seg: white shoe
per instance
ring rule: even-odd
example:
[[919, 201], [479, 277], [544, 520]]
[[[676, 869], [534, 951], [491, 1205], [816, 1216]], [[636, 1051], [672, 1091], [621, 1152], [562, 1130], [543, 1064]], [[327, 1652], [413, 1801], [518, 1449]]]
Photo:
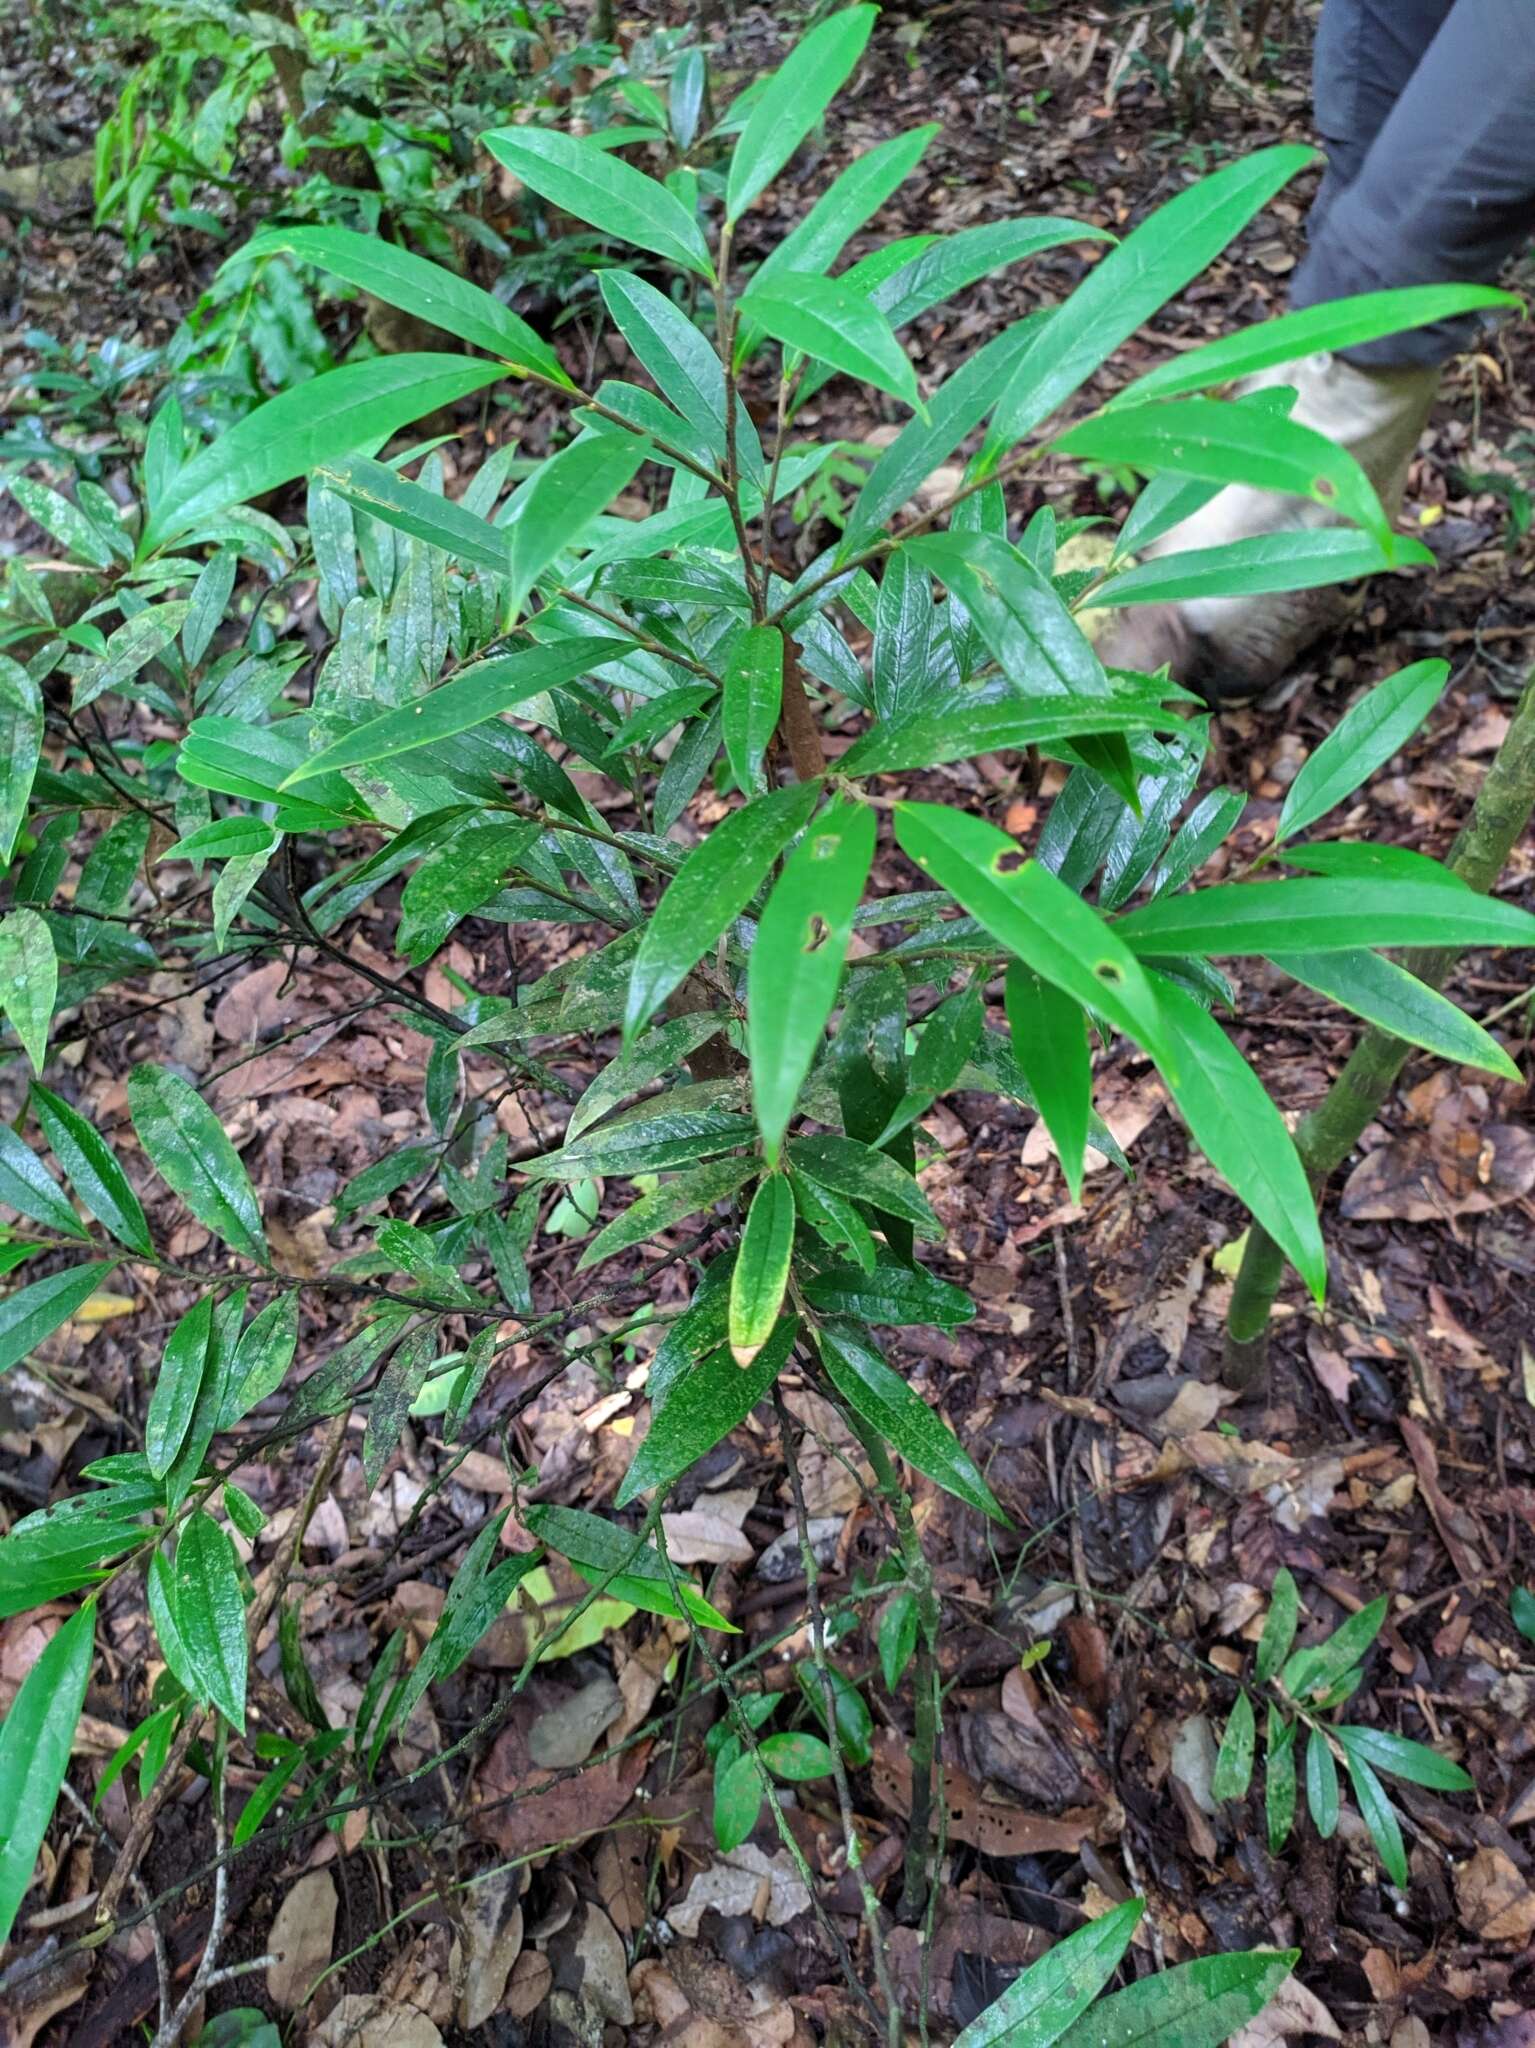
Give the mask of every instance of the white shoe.
[[[1341, 585], [1292, 592], [1127, 608], [1098, 645], [1104, 664], [1152, 673], [1165, 662], [1180, 682], [1205, 681], [1219, 697], [1252, 695], [1277, 680], [1305, 647], [1345, 617], [1359, 600]], [[1369, 372], [1325, 352], [1269, 370], [1245, 382], [1243, 391], [1292, 384], [1299, 394], [1289, 417], [1322, 433], [1352, 453], [1372, 481], [1390, 519], [1398, 513], [1410, 463], [1438, 390], [1440, 372], [1433, 366]], [[1146, 548], [1144, 559], [1214, 547], [1260, 535], [1340, 524], [1336, 513], [1313, 501], [1234, 484], [1220, 491], [1206, 506]]]

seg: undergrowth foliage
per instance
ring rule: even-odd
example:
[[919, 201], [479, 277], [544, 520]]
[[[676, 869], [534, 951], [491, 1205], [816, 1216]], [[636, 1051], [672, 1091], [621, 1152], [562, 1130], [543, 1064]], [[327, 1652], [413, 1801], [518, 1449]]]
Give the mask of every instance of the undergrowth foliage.
[[[1509, 1070], [1498, 1044], [1380, 948], [1532, 942], [1535, 921], [1405, 852], [1303, 836], [1412, 734], [1444, 688], [1445, 665], [1428, 661], [1380, 682], [1299, 775], [1261, 873], [1200, 885], [1243, 811], [1238, 791], [1196, 793], [1209, 721], [1169, 678], [1104, 670], [1077, 620], [1083, 609], [1333, 582], [1419, 563], [1349, 455], [1264, 402], [1207, 396], [1249, 371], [1502, 300], [1481, 287], [1408, 289], [1292, 314], [1170, 358], [1064, 431], [1050, 417], [1305, 164], [1306, 149], [1268, 148], [1191, 185], [1120, 242], [1072, 220], [1013, 220], [895, 243], [831, 275], [845, 246], [920, 159], [933, 130], [897, 136], [858, 158], [754, 271], [737, 270], [734, 233], [856, 65], [876, 10], [835, 13], [721, 121], [720, 168], [653, 178], [597, 139], [514, 125], [483, 140], [521, 184], [624, 253], [599, 284], [636, 374], [581, 390], [554, 347], [496, 298], [422, 257], [342, 226], [273, 225], [231, 260], [252, 286], [280, 259], [422, 316], [472, 351], [365, 357], [294, 385], [203, 446], [168, 401], [151, 422], [132, 516], [86, 481], [69, 498], [29, 477], [10, 487], [80, 572], [72, 615], [24, 572], [0, 670], [0, 850], [10, 861], [0, 992], [15, 1048], [38, 1075], [17, 1128], [0, 1128], [5, 1266], [21, 1271], [0, 1306], [0, 1367], [16, 1366], [123, 1268], [195, 1291], [155, 1370], [139, 1447], [88, 1466], [82, 1488], [0, 1538], [0, 1614], [76, 1597], [0, 1733], [0, 1936], [16, 1921], [67, 1763], [105, 1586], [141, 1572], [165, 1674], [111, 1773], [135, 1771], [138, 1833], [100, 1901], [109, 1918], [165, 1791], [188, 1761], [218, 1779], [219, 1851], [371, 1797], [383, 1753], [429, 1685], [452, 1673], [550, 1551], [602, 1594], [684, 1622], [726, 1711], [712, 1738], [722, 1848], [767, 1821], [810, 1882], [774, 1782], [832, 1777], [855, 1870], [861, 1866], [847, 1774], [868, 1760], [869, 1707], [833, 1664], [800, 1502], [814, 1648], [800, 1697], [755, 1692], [730, 1670], [731, 1621], [667, 1554], [660, 1512], [673, 1484], [794, 1372], [831, 1402], [864, 1448], [894, 1541], [871, 1605], [885, 1684], [910, 1687], [912, 1817], [898, 1910], [931, 1911], [941, 1609], [900, 1472], [905, 1464], [1010, 1532], [982, 1469], [884, 1355], [881, 1329], [966, 1322], [975, 1304], [918, 1253], [944, 1236], [919, 1182], [920, 1120], [949, 1090], [993, 1092], [1038, 1109], [1075, 1196], [1089, 1145], [1119, 1158], [1092, 1105], [1093, 1047], [1126, 1038], [1157, 1066], [1194, 1139], [1321, 1299], [1327, 1268], [1314, 1202], [1284, 1121], [1215, 1013], [1235, 1000], [1215, 960], [1260, 955], [1356, 1013], [1449, 1059]], [[431, 1043], [421, 1140], [380, 1157], [347, 1186], [337, 1213], [369, 1220], [366, 1245], [317, 1278], [280, 1271], [246, 1167], [194, 1083], [152, 1063], [129, 1074], [127, 1106], [141, 1156], [222, 1249], [189, 1266], [158, 1237], [115, 1145], [41, 1077], [54, 1019], [124, 978], [277, 954], [348, 962], [348, 924], [397, 884], [396, 978], [373, 977]], [[623, 1335], [662, 1325], [646, 1385], [651, 1418], [608, 1515], [542, 1504], [520, 1510], [535, 1549], [507, 1553], [494, 1516], [458, 1562], [437, 1629], [413, 1668], [392, 1638], [349, 1727], [330, 1727], [303, 1662], [287, 1572], [358, 1408], [367, 1481], [378, 1484], [413, 1413], [458, 1445], [503, 1351], [542, 1338], [561, 1372], [560, 1333], [618, 1305]], [[1336, 1745], [1395, 1878], [1401, 1849], [1369, 1810], [1374, 1765], [1422, 1777], [1422, 1758], [1315, 1719], [1350, 1683], [1367, 1620], [1288, 1658], [1296, 1598], [1279, 1587], [1257, 1677], [1283, 1680], [1269, 1734], [1269, 1800], [1298, 1721], [1308, 1726], [1312, 1813], [1336, 1819]], [[1100, 254], [1073, 295], [999, 333], [934, 390], [920, 385], [900, 330], [978, 278], [1067, 242]], [[451, 500], [436, 442], [384, 451], [413, 420], [519, 380], [569, 401], [569, 439], [537, 464], [501, 446]], [[1134, 1906], [1090, 1927], [1016, 1984], [972, 2041], [1069, 2039], [1132, 1935]], [[581, 936], [557, 969], [506, 999], [454, 983], [452, 1008], [418, 994], [416, 976], [464, 919], [570, 924]], [[1260, 2006], [1292, 1959], [1217, 1957], [1133, 1986], [1146, 2041], [1213, 2044]], [[975, 811], [899, 792], [977, 754], [1028, 750], [1069, 770], [1036, 844], [1024, 849]], [[1104, 570], [1057, 572], [1060, 522], [1036, 476], [1045, 455], [1127, 467], [1150, 478]], [[1322, 503], [1339, 524], [1134, 564], [1134, 553], [1232, 480]], [[238, 1470], [320, 1431], [315, 1484], [258, 1595], [240, 1554], [263, 1524]], [[870, 467], [798, 435], [796, 408], [834, 374], [882, 393], [904, 423]], [[552, 1055], [595, 1056], [596, 1076], [531, 1156], [512, 1158], [473, 1072], [569, 1101]], [[594, 1291], [574, 1305], [539, 1301], [527, 1257], [539, 1230], [589, 1231]], [[841, 507], [837, 542], [797, 575], [775, 560], [774, 522], [829, 476]], [[250, 1643], [276, 1618], [299, 1740], [255, 1733]], [[877, 1982], [858, 1995], [900, 2037], [879, 1899], [863, 1888]], [[327, 649], [280, 637], [278, 594], [314, 586]], [[1245, 1692], [1222, 1758], [1224, 1790], [1245, 1792], [1255, 1737]], [[298, 1346], [305, 1291], [353, 1322], [320, 1356]], [[917, 513], [913, 494], [963, 443], [975, 447], [961, 487]], [[261, 1786], [224, 1829], [225, 1756], [261, 1763]], [[607, 776], [633, 822], [611, 825], [567, 770]], [[762, 432], [737, 387], [776, 370], [776, 420]], [[880, 844], [910, 863], [910, 889], [868, 896]], [[692, 1263], [686, 1309], [655, 1306], [658, 1274]], [[302, 522], [254, 503], [306, 479]], [[859, 736], [830, 758], [822, 733], [858, 717]]]

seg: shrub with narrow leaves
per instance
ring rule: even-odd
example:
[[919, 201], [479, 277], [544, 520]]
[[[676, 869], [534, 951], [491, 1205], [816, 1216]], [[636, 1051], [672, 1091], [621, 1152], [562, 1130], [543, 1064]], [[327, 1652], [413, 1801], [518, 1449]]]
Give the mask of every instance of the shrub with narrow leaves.
[[[392, 1638], [348, 1729], [329, 1728], [283, 1609], [283, 1677], [313, 1735], [280, 1751], [238, 1826], [363, 1785], [426, 1687], [457, 1669], [547, 1549], [603, 1594], [691, 1624], [705, 1653], [731, 1622], [666, 1552], [659, 1510], [674, 1482], [748, 1416], [791, 1362], [863, 1441], [904, 1533], [877, 1636], [891, 1686], [917, 1662], [917, 1768], [931, 1770], [938, 1604], [899, 1484], [901, 1462], [1003, 1525], [984, 1471], [885, 1355], [890, 1328], [964, 1324], [975, 1304], [939, 1270], [944, 1231], [919, 1182], [921, 1118], [951, 1090], [997, 1094], [1038, 1111], [1075, 1194], [1089, 1146], [1119, 1158], [1092, 1105], [1093, 1049], [1123, 1038], [1155, 1063], [1194, 1140], [1321, 1298], [1327, 1266], [1314, 1203], [1284, 1121], [1220, 1018], [1234, 998], [1217, 962], [1256, 956], [1445, 1059], [1509, 1071], [1498, 1045], [1387, 954], [1398, 946], [1531, 943], [1535, 920], [1391, 849], [1306, 837], [1433, 711], [1447, 672], [1429, 661], [1382, 680], [1304, 767], [1258, 870], [1202, 887], [1244, 808], [1235, 790], [1198, 791], [1209, 720], [1169, 678], [1105, 670], [1076, 620], [1082, 609], [1332, 582], [1418, 563], [1350, 456], [1272, 405], [1207, 395], [1247, 372], [1500, 300], [1473, 286], [1401, 290], [1284, 317], [1173, 356], [1071, 426], [1047, 423], [1312, 157], [1269, 148], [1192, 184], [1120, 241], [1068, 219], [1002, 221], [839, 259], [928, 146], [924, 129], [856, 159], [754, 269], [737, 261], [735, 232], [857, 63], [876, 10], [835, 13], [719, 128], [734, 139], [724, 176], [655, 178], [598, 142], [525, 126], [490, 132], [485, 145], [526, 187], [606, 237], [623, 260], [600, 283], [634, 372], [582, 390], [561, 354], [502, 303], [425, 260], [345, 229], [274, 230], [233, 261], [294, 257], [427, 317], [472, 350], [356, 361], [290, 388], [206, 446], [166, 404], [151, 424], [135, 521], [95, 491], [12, 485], [88, 578], [84, 608], [66, 622], [39, 585], [0, 662], [0, 853], [14, 857], [0, 940], [0, 991], [16, 1052], [42, 1074], [52, 1018], [160, 965], [293, 952], [343, 959], [359, 911], [393, 915], [398, 974], [381, 989], [432, 1042], [420, 1136], [358, 1173], [336, 1205], [364, 1239], [326, 1275], [284, 1273], [246, 1169], [197, 1086], [154, 1064], [128, 1077], [127, 1108], [144, 1161], [220, 1245], [152, 1378], [142, 1447], [87, 1467], [84, 1488], [0, 1538], [0, 1612], [81, 1600], [26, 1683], [0, 1742], [0, 1934], [26, 1891], [89, 1671], [96, 1585], [142, 1569], [166, 1678], [115, 1765], [151, 1785], [187, 1716], [246, 1725], [250, 1582], [233, 1539], [260, 1531], [239, 1464], [361, 1405], [366, 1480], [379, 1482], [411, 1412], [458, 1440], [501, 1353], [622, 1300], [626, 1334], [663, 1324], [648, 1370], [649, 1421], [608, 1514], [544, 1504], [524, 1513], [538, 1550], [502, 1554], [494, 1519], [458, 1563], [436, 1631], [412, 1669]], [[15, 1366], [129, 1261], [183, 1273], [107, 1138], [41, 1080], [0, 1150], [12, 1288], [0, 1305], [0, 1365]], [[868, 1710], [843, 1705], [827, 1669], [761, 1738], [741, 1702], [714, 1742], [720, 1839], [741, 1840], [770, 1784], [856, 1761]], [[997, 333], [937, 386], [921, 380], [902, 337], [917, 317], [982, 278], [1064, 244], [1100, 255], [1070, 297]], [[436, 448], [395, 444], [411, 421], [473, 395], [494, 412], [520, 382], [569, 406], [563, 443], [532, 465], [506, 439], [454, 500]], [[563, 964], [510, 997], [452, 984], [451, 1008], [426, 1001], [416, 975], [466, 919], [573, 926]], [[1150, 479], [1104, 570], [1057, 573], [1062, 521], [1034, 476], [1044, 452], [1130, 468]], [[1342, 524], [1134, 565], [1132, 554], [1232, 480], [1323, 501]], [[1026, 750], [1064, 769], [1064, 785], [1030, 846], [956, 800], [946, 765]], [[465, 1076], [492, 1070], [558, 1098], [574, 1052], [596, 1070], [543, 1151], [513, 1161]], [[833, 375], [860, 381], [900, 429], [872, 461], [800, 435], [798, 408]], [[546, 1230], [585, 1240], [593, 1297], [540, 1300], [527, 1251]], [[343, 1343], [299, 1350], [301, 1294], [350, 1283], [358, 1306]], [[778, 546], [796, 503], [838, 504], [835, 539], [797, 570]], [[314, 586], [326, 647], [283, 636], [260, 583]], [[656, 1309], [654, 1273], [692, 1259], [686, 1310]], [[302, 526], [251, 503], [301, 479], [309, 492]], [[1380, 1747], [1336, 1731], [1362, 1799]], [[964, 483], [938, 503], [914, 494], [965, 447]], [[879, 851], [906, 859], [910, 887], [869, 894]], [[740, 380], [778, 392], [766, 432], [740, 399]]]

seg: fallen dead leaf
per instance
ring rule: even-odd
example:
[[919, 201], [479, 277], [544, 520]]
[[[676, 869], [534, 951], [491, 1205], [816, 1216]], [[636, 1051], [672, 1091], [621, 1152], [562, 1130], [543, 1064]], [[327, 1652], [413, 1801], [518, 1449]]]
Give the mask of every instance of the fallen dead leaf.
[[344, 1995], [322, 2026], [311, 2035], [311, 2048], [443, 2048], [443, 2038], [437, 2026], [426, 2015], [410, 2007], [397, 2005], [378, 1993]]
[[602, 1675], [539, 1715], [528, 1732], [528, 1752], [533, 1762], [548, 1770], [584, 1764], [603, 1731], [623, 1706], [623, 1696], [617, 1683]]
[[700, 1505], [692, 1510], [662, 1515], [661, 1522], [666, 1538], [666, 1548], [677, 1564], [713, 1563], [750, 1563], [755, 1555], [754, 1547], [739, 1526]]
[[267, 1968], [267, 1992], [274, 2005], [285, 2011], [299, 2011], [306, 2002], [315, 1979], [331, 1960], [337, 1912], [337, 1896], [333, 1878], [326, 1868], [303, 1874], [287, 1893], [275, 1917], [265, 1946], [276, 1960]]
[[523, 1914], [518, 1898], [527, 1868], [515, 1866], [501, 1869], [469, 1891], [462, 1919], [467, 1946], [454, 1941], [453, 1976], [460, 1984], [457, 2008], [458, 2025], [468, 2031], [483, 2026], [499, 2008], [513, 1967], [523, 1947]]
[[[1079, 1852], [1084, 1842], [1100, 1840], [1118, 1832], [1118, 1816], [1103, 1807], [1070, 1810], [1055, 1816], [1038, 1815], [1019, 1807], [987, 1799], [974, 1779], [959, 1767], [946, 1764], [943, 1776], [949, 1838], [998, 1856]], [[888, 1731], [882, 1731], [876, 1742], [873, 1764], [874, 1785], [881, 1799], [904, 1819], [911, 1811], [912, 1769], [904, 1744]]]
[[707, 1869], [697, 1872], [684, 1898], [667, 1912], [670, 1926], [690, 1938], [697, 1936], [704, 1912], [712, 1908], [725, 1916], [753, 1913], [760, 1896], [765, 1900], [764, 1915], [769, 1925], [782, 1926], [810, 1907], [810, 1897], [785, 1850], [779, 1849], [771, 1857], [749, 1842], [727, 1855], [718, 1857]]
[[1458, 1914], [1463, 1926], [1486, 1941], [1525, 1943], [1535, 1934], [1535, 1891], [1509, 1856], [1500, 1849], [1484, 1845], [1454, 1874]]
[[1313, 2037], [1341, 2042], [1342, 2032], [1331, 2013], [1318, 1997], [1292, 1976], [1281, 1987], [1261, 2013], [1230, 2037], [1229, 2048], [1278, 2048], [1283, 2042]]

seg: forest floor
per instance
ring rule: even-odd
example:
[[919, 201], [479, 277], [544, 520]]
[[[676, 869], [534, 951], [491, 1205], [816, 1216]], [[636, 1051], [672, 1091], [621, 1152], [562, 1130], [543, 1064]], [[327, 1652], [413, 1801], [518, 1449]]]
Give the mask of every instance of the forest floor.
[[[1006, 1535], [923, 1482], [917, 1509], [942, 1592], [948, 1863], [933, 1945], [931, 2020], [940, 2032], [971, 2020], [1050, 1936], [1133, 1890], [1148, 1898], [1160, 1958], [1293, 1942], [1304, 1987], [1259, 2039], [1520, 2048], [1535, 2043], [1535, 1647], [1512, 1626], [1510, 1592], [1535, 1577], [1535, 1129], [1518, 1087], [1414, 1061], [1325, 1203], [1333, 1282], [1325, 1313], [1286, 1289], [1268, 1386], [1246, 1401], [1217, 1385], [1219, 1335], [1242, 1213], [1187, 1141], [1150, 1068], [1124, 1046], [1098, 1063], [1096, 1100], [1136, 1171], [1098, 1170], [1074, 1207], [1041, 1131], [1022, 1109], [960, 1094], [927, 1117], [923, 1185], [949, 1233], [934, 1262], [973, 1290], [982, 1313], [955, 1334], [901, 1332], [890, 1353], [969, 1445], [1016, 1527]], [[410, 1846], [357, 1855], [350, 1826], [252, 1850], [236, 1865], [229, 1960], [264, 1953], [278, 1912], [327, 1930], [334, 1975], [310, 2014], [322, 2043], [337, 1992], [364, 2027], [376, 1993], [439, 2031], [417, 2038], [801, 2043], [857, 2024], [790, 1866], [767, 1828], [729, 1859], [712, 1844], [707, 1692], [658, 1731], [650, 1719], [676, 1646], [663, 1623], [606, 1624], [513, 1697], [525, 1628], [510, 1615], [395, 1745], [390, 1833], [421, 1832], [461, 1873], [519, 1857], [495, 1896], [523, 1894], [509, 1990], [487, 2032], [459, 2034], [448, 1979], [457, 1926], [440, 1907], [399, 1921], [429, 1874]], [[944, 129], [871, 240], [1026, 214], [1067, 214], [1123, 230], [1200, 169], [1269, 141], [1309, 137], [1305, 49], [1297, 47], [1248, 94], [1216, 78], [1189, 133], [1142, 68], [1105, 96], [1120, 31], [1090, 6], [891, 5], [853, 90], [773, 195], [783, 225], [862, 148], [931, 118]], [[1251, 792], [1234, 858], [1262, 851], [1296, 769], [1361, 686], [1428, 654], [1448, 659], [1453, 681], [1425, 731], [1351, 804], [1342, 833], [1443, 855], [1463, 818], [1535, 652], [1535, 581], [1508, 495], [1535, 467], [1535, 328], [1523, 324], [1454, 366], [1411, 475], [1402, 519], [1439, 557], [1440, 571], [1380, 581], [1356, 619], [1297, 668], [1277, 703], [1222, 714], [1211, 775]], [[205, 1082], [265, 1198], [272, 1245], [289, 1271], [320, 1272], [355, 1241], [333, 1208], [346, 1177], [419, 1130], [426, 1045], [344, 964], [272, 962], [191, 988], [172, 975], [95, 999], [65, 1054], [78, 1098], [106, 1132], [125, 1125], [124, 1075], [135, 1058], [165, 1061]], [[345, 1716], [392, 1627], [419, 1643], [441, 1606], [447, 1564], [531, 1464], [538, 1498], [601, 1510], [611, 1500], [645, 1413], [635, 1352], [599, 1349], [529, 1399], [559, 1354], [526, 1344], [486, 1388], [466, 1458], [419, 1425], [376, 1496], [349, 1455], [303, 1553], [303, 1646], [325, 1704]], [[1265, 1847], [1261, 1789], [1223, 1806], [1209, 1794], [1214, 1748], [1278, 1564], [1291, 1567], [1313, 1620], [1333, 1626], [1381, 1591], [1392, 1605], [1354, 1717], [1449, 1749], [1474, 1776], [1474, 1797], [1401, 1789], [1413, 1884], [1395, 1894], [1352, 1814], [1325, 1844], [1305, 1823], [1279, 1858]], [[781, 1686], [805, 1652], [803, 1586], [776, 1420], [763, 1410], [683, 1480], [672, 1505], [672, 1554], [717, 1566], [710, 1591]], [[24, 1513], [142, 1416], [146, 1370], [188, 1299], [145, 1274], [104, 1321], [69, 1334], [38, 1391], [0, 1396], [0, 1500]], [[26, 361], [28, 326], [99, 344], [132, 317], [144, 342], [162, 342], [210, 265], [178, 243], [127, 294], [117, 245], [69, 216], [8, 240], [0, 375]], [[1161, 355], [1282, 308], [1310, 191], [1302, 179], [1094, 383], [1099, 396]], [[1257, 965], [1243, 971], [1236, 1037], [1287, 1111], [1321, 1096], [1354, 1038], [1345, 1016]], [[871, 1581], [886, 1540], [821, 1404], [786, 1380], [828, 1601]], [[875, 1880], [892, 1896], [909, 1793], [909, 1702], [881, 1685], [868, 1603], [837, 1654], [876, 1704], [874, 1762], [852, 1780]], [[1082, 259], [1061, 249], [970, 293], [917, 330], [918, 367], [934, 383], [999, 326], [1070, 288]], [[146, 1710], [148, 1622], [136, 1587], [109, 1598], [79, 1780], [84, 1783]], [[154, 1998], [154, 1963], [142, 1927], [119, 1940], [40, 2040], [96, 2048], [134, 2037]], [[420, 985], [441, 998], [448, 968], [493, 994], [554, 965], [567, 935], [466, 924]], [[1531, 958], [1470, 956], [1449, 991], [1529, 1063]], [[54, 156], [85, 145], [96, 109], [69, 74], [19, 58], [6, 87]], [[1027, 837], [1053, 794], [998, 757], [941, 770], [936, 788]], [[173, 1895], [208, 1847], [197, 1799], [171, 1809], [144, 1876]], [[813, 1870], [836, 1880], [841, 1836], [832, 1803], [806, 1785], [789, 1811]], [[781, 48], [772, 10], [743, 8], [727, 31], [725, 69], [746, 77]], [[314, 1469], [312, 1447], [249, 1481], [271, 1520], [258, 1565]], [[61, 1829], [51, 1900], [80, 1899], [100, 1877], [86, 1823]], [[539, 1305], [578, 1299], [578, 1241], [545, 1237], [532, 1262]], [[838, 383], [801, 417], [808, 432], [878, 440], [888, 421], [852, 413]], [[173, 1960], [190, 1963], [211, 1910], [201, 1881], [163, 1910]], [[554, 1106], [526, 1093], [496, 1107], [514, 1149], [539, 1150]], [[1057, 508], [1121, 515], [1124, 498], [1042, 475]], [[37, 1654], [33, 1624], [0, 1624], [0, 1689]], [[280, 2011], [290, 1983], [259, 1972], [215, 1997]], [[1505, 893], [1535, 908], [1535, 847], [1518, 851]], [[353, 932], [353, 958], [386, 967], [387, 923]], [[917, 1985], [916, 1935], [896, 1929], [891, 1954], [905, 1989]], [[831, 1903], [865, 1967], [852, 1882]], [[773, 211], [756, 214], [742, 256], [774, 241]], [[119, 1782], [100, 1818], [120, 1838], [129, 1807]], [[172, 1253], [195, 1258], [204, 1234], [181, 1218]], [[307, 1308], [306, 1355], [323, 1356], [327, 1325]], [[410, 1773], [467, 1736], [453, 1761], [406, 1784]], [[663, 1304], [686, 1297], [682, 1262], [663, 1279]], [[825, 541], [784, 531], [783, 562]], [[551, 424], [532, 413], [519, 431], [534, 452]], [[597, 1317], [568, 1334], [571, 1349], [602, 1337]]]

